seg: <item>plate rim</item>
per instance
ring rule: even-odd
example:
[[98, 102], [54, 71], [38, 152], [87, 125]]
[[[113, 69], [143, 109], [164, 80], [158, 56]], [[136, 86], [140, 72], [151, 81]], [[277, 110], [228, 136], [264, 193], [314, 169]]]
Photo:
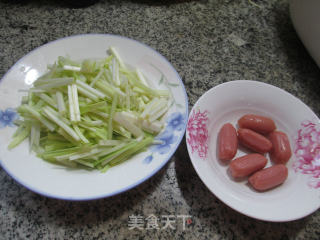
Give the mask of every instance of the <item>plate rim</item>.
[[57, 42], [67, 40], [74, 38], [85, 37], [110, 37], [124, 39], [133, 42], [146, 48], [150, 50], [155, 53], [158, 57], [164, 61], [173, 72], [180, 83], [180, 85], [182, 88], [185, 101], [185, 111], [184, 116], [185, 120], [181, 132], [180, 136], [178, 136], [178, 140], [172, 151], [163, 162], [146, 176], [133, 183], [126, 186], [110, 193], [105, 194], [98, 194], [93, 196], [83, 197], [70, 197], [59, 196], [45, 192], [40, 189], [36, 189], [31, 186], [24, 183], [19, 179], [17, 178], [15, 174], [8, 170], [0, 158], [0, 165], [3, 170], [14, 180], [22, 186], [33, 192], [43, 196], [55, 199], [70, 201], [88, 201], [111, 197], [127, 191], [132, 189], [145, 182], [152, 177], [164, 167], [171, 159], [179, 147], [184, 136], [188, 120], [189, 108], [189, 102], [188, 97], [185, 86], [178, 72], [167, 58], [150, 46], [144, 43], [134, 39], [125, 36], [107, 33], [86, 33], [84, 34], [77, 34], [64, 37], [53, 40], [39, 46], [33, 49], [24, 55], [15, 62], [2, 77], [0, 80], [0, 86], [3, 79], [5, 79], [19, 64], [21, 62], [31, 54], [38, 51], [41, 51], [41, 49], [46, 47]]
[[[280, 218], [274, 219], [266, 217], [257, 216], [249, 213], [243, 210], [239, 210], [228, 201], [224, 200], [222, 195], [219, 194], [219, 196], [212, 190], [208, 183], [200, 173], [200, 171], [196, 163], [195, 159], [193, 159], [191, 149], [187, 140], [188, 133], [188, 129], [186, 129], [186, 144], [189, 157], [194, 168], [198, 176], [209, 191], [216, 197], [224, 204], [234, 210], [244, 215], [258, 220], [270, 222], [287, 222], [297, 220], [305, 217], [317, 211], [320, 207], [320, 201], [318, 206], [307, 212], [293, 218]], [[320, 121], [319, 117], [315, 114], [311, 108], [301, 100], [292, 94], [288, 92], [281, 88], [271, 84], [255, 80], [246, 80], [231, 80], [217, 85], [209, 89], [204, 93], [198, 99], [190, 111], [188, 122], [191, 115], [194, 110], [199, 107], [199, 103], [205, 96], [207, 94], [214, 89], [230, 84], [237, 83], [244, 83], [257, 84], [261, 86], [266, 86], [276, 89], [280, 91], [288, 96], [292, 97], [296, 100], [303, 104], [313, 115], [318, 121]]]

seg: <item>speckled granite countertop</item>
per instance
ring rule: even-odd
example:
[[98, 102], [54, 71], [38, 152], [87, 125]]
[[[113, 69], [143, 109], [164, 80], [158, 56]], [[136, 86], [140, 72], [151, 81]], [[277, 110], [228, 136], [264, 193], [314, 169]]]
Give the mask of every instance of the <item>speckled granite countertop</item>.
[[[288, 10], [288, 2], [283, 0], [256, 0], [258, 6], [247, 0], [225, 0], [171, 1], [131, 0], [101, 1], [84, 8], [72, 8], [62, 0], [0, 0], [0, 78], [20, 58], [33, 49], [47, 42], [70, 35], [84, 33], [111, 33], [126, 36], [148, 44], [166, 57], [174, 66], [184, 81], [188, 93], [190, 108], [204, 92], [222, 82], [238, 79], [253, 79], [273, 84], [286, 90], [305, 102], [320, 116], [320, 71], [309, 56], [296, 34], [290, 21]], [[87, 202], [68, 202], [46, 198], [29, 191], [12, 180], [4, 171], [0, 168], [0, 239], [319, 239], [320, 213], [319, 211], [303, 219], [287, 223], [271, 223], [255, 220], [242, 215], [228, 207], [211, 194], [198, 177], [191, 164], [183, 141], [176, 153], [165, 167], [148, 181], [125, 193], [110, 198]], [[188, 215], [192, 216], [184, 230], [177, 217], [174, 230], [169, 228], [156, 230], [139, 229], [129, 230], [128, 219], [133, 215], [146, 217], [152, 214], [159, 217], [165, 215]], [[245, 41], [244, 45], [238, 46], [237, 37]]]

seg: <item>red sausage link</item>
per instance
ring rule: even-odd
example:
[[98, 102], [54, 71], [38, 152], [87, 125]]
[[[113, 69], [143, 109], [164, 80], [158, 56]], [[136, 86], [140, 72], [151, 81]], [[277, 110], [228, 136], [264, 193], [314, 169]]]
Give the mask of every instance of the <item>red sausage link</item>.
[[239, 178], [248, 176], [257, 171], [262, 169], [266, 166], [267, 162], [267, 158], [260, 154], [255, 153], [251, 154], [250, 154], [237, 158], [231, 162], [229, 168], [231, 175], [235, 178]]
[[237, 151], [238, 144], [237, 133], [235, 128], [229, 123], [225, 123], [220, 130], [218, 137], [218, 155], [219, 159], [224, 160], [224, 161], [231, 160], [235, 155]]
[[254, 151], [262, 154], [270, 151], [272, 147], [272, 145], [271, 141], [262, 135], [253, 131], [249, 129], [244, 129], [240, 128], [239, 130], [238, 128], [238, 138], [240, 142], [241, 143], [245, 146]]
[[281, 184], [287, 179], [288, 175], [288, 170], [286, 166], [282, 164], [278, 164], [271, 167], [263, 169], [255, 173], [250, 177], [249, 178], [249, 182], [255, 190], [262, 191], [267, 190], [275, 187]]
[[269, 139], [272, 143], [272, 148], [270, 152], [270, 157], [273, 162], [279, 164], [277, 163], [281, 163], [283, 164], [287, 163], [290, 158], [292, 154], [289, 140], [287, 136], [284, 132], [279, 131], [275, 131], [269, 134]]
[[276, 126], [274, 122], [271, 118], [266, 117], [252, 114], [248, 114], [243, 116], [238, 120], [238, 124], [240, 128], [245, 128], [250, 129], [262, 134], [266, 134], [271, 132], [275, 130], [276, 128]]

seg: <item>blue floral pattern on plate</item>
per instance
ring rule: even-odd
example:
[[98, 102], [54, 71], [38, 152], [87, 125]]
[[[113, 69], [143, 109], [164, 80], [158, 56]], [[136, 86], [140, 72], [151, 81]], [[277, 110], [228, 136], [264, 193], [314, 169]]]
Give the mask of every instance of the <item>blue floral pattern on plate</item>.
[[162, 142], [160, 144], [152, 145], [149, 149], [152, 153], [146, 157], [143, 161], [143, 163], [148, 164], [152, 162], [154, 153], [157, 153], [162, 155], [170, 151], [171, 145], [175, 143], [178, 139], [178, 135], [175, 135], [175, 131], [181, 131], [183, 128], [186, 120], [184, 116], [179, 112], [174, 112], [168, 117], [166, 129], [155, 138], [155, 140], [158, 140]]
[[170, 149], [171, 145], [172, 144], [177, 141], [177, 136], [174, 135], [174, 132], [167, 128], [165, 131], [156, 137], [156, 140], [160, 140], [162, 142], [161, 144], [153, 145], [150, 147], [150, 151], [153, 152], [158, 152], [159, 154], [163, 154], [167, 153]]
[[13, 127], [14, 126], [14, 122], [17, 118], [18, 120], [18, 115], [16, 111], [15, 110], [11, 108], [6, 108], [8, 109], [4, 110], [5, 111], [0, 110], [0, 128], [3, 128], [7, 126]]
[[184, 128], [185, 118], [180, 112], [173, 112], [169, 117], [167, 121], [167, 129], [165, 130], [174, 131], [180, 131]]
[[148, 164], [153, 160], [153, 155], [152, 154], [148, 156], [143, 160], [143, 163]]

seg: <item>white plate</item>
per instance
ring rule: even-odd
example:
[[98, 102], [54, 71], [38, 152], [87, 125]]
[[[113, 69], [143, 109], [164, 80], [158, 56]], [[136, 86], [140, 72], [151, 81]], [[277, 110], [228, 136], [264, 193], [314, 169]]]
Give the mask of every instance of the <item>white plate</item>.
[[[216, 195], [219, 199], [232, 208], [248, 216], [262, 220], [279, 222], [299, 219], [317, 210], [320, 205], [320, 122], [318, 117], [303, 103], [298, 99], [285, 91], [274, 86], [255, 81], [240, 80], [225, 83], [212, 88], [201, 97], [193, 107], [189, 116], [186, 135], [187, 147], [191, 160], [196, 171], [209, 190]], [[228, 165], [221, 163], [216, 156], [217, 135], [223, 123], [230, 122], [236, 127], [237, 120], [243, 115], [248, 113], [257, 114], [268, 116], [274, 119], [278, 129], [286, 132], [290, 139], [293, 155], [287, 164], [289, 171], [288, 179], [278, 187], [265, 192], [257, 192], [251, 189], [246, 180], [238, 182], [231, 179], [227, 173]], [[236, 157], [244, 155], [243, 151], [239, 149]], [[311, 142], [315, 143], [313, 153], [311, 147]], [[271, 165], [270, 160], [267, 166]]]
[[[184, 86], [178, 74], [169, 62], [160, 54], [146, 45], [134, 40], [119, 36], [103, 34], [89, 34], [87, 35], [77, 35], [57, 40], [44, 45], [32, 51], [17, 62], [2, 79], [0, 83], [0, 162], [3, 168], [18, 182], [34, 192], [50, 197], [69, 200], [88, 200], [111, 196], [132, 188], [148, 179], [164, 166], [175, 152], [184, 135], [188, 113], [188, 102]], [[140, 153], [124, 163], [110, 169], [105, 174], [98, 171], [72, 170], [50, 164], [29, 153], [27, 140], [11, 151], [7, 151], [7, 146], [16, 128], [12, 126], [12, 120], [17, 116], [9, 109], [17, 107], [20, 103], [23, 94], [17, 90], [29, 88], [34, 80], [45, 72], [48, 64], [54, 63], [59, 56], [69, 56], [73, 59], [79, 60], [89, 58], [103, 58], [107, 56], [106, 52], [109, 46], [114, 46], [127, 64], [134, 67], [138, 67], [155, 86], [161, 89], [168, 89], [173, 92], [174, 102], [169, 111], [167, 131], [158, 138], [164, 139], [164, 144], [149, 148], [146, 152]]]

